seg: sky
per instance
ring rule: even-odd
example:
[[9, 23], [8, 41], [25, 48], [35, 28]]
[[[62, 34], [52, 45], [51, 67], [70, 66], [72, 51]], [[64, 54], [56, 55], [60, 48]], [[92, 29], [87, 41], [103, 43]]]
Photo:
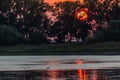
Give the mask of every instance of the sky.
[[[44, 1], [50, 4], [54, 4], [52, 3], [63, 1], [68, 1], [66, 0], [46, 0]], [[84, 0], [81, 0], [79, 1], [83, 3]], [[71, 1], [77, 1], [75, 0], [68, 0]]]
[[46, 0], [44, 1], [50, 4], [53, 4], [55, 2], [64, 1], [66, 0]]

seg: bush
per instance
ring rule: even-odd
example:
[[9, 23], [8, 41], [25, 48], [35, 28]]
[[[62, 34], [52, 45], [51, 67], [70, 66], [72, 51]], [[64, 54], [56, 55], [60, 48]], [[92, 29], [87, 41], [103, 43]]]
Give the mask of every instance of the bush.
[[46, 36], [42, 33], [38, 32], [31, 32], [29, 35], [30, 43], [33, 44], [39, 44], [47, 42]]
[[99, 42], [112, 41], [120, 41], [120, 21], [119, 20], [117, 21], [111, 21], [108, 27], [108, 28], [100, 30], [97, 31], [92, 38], [88, 38], [87, 42], [91, 43], [92, 42]]
[[16, 28], [12, 26], [2, 25], [0, 25], [0, 45], [11, 45], [22, 44], [25, 40], [24, 36], [19, 32], [18, 32]]

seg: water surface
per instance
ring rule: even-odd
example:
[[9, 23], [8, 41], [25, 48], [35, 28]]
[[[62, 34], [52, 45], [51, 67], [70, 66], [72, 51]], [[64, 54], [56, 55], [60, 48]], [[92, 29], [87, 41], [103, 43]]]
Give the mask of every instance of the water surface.
[[120, 56], [0, 56], [0, 80], [120, 80]]

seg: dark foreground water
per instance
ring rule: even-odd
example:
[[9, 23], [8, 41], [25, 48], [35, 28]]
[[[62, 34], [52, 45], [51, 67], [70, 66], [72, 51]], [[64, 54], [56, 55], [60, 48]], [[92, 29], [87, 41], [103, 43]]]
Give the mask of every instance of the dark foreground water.
[[0, 56], [0, 80], [120, 80], [120, 56]]
[[76, 70], [47, 70], [41, 71], [43, 70], [39, 71], [22, 71], [18, 72], [20, 71], [17, 72], [13, 71], [15, 72], [11, 71], [13, 72], [8, 71], [10, 72], [0, 72], [0, 80], [120, 80], [120, 69], [110, 69], [94, 70], [95, 69], [91, 70], [87, 70], [80, 69]]

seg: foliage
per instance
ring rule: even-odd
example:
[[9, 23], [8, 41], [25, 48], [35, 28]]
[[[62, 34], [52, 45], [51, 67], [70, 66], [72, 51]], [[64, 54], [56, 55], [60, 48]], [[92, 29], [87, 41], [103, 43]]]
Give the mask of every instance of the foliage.
[[120, 35], [119, 37], [120, 33], [120, 21], [118, 20], [112, 20], [109, 25], [108, 28], [104, 29], [100, 30], [102, 31], [99, 30], [94, 34], [93, 38], [89, 38], [88, 41], [89, 42], [99, 42], [112, 41], [120, 41]]
[[19, 32], [20, 32], [25, 35], [28, 41], [30, 37], [30, 39], [32, 38], [27, 35], [30, 35], [35, 32], [37, 33], [38, 32], [46, 33], [44, 32], [48, 30], [47, 29], [49, 25], [49, 20], [47, 18], [46, 13], [45, 15], [46, 11], [51, 7], [49, 5], [42, 0], [6, 0], [8, 1], [1, 0], [0, 3], [1, 1], [0, 6], [0, 24], [4, 25], [8, 25], [15, 26]]
[[[72, 2], [68, 1], [55, 3], [55, 5], [51, 7], [49, 4], [45, 3], [44, 0], [4, 0], [0, 0], [0, 23], [1, 25], [5, 25], [16, 26], [17, 30], [23, 34], [28, 39], [26, 40], [31, 40], [31, 43], [33, 43], [37, 44], [37, 42], [39, 43], [43, 42], [38, 40], [41, 35], [41, 33], [46, 35], [49, 36], [57, 36], [59, 42], [65, 41], [66, 36], [68, 36], [70, 37], [69, 41], [73, 38], [71, 37], [76, 37], [77, 39], [82, 38], [83, 41], [85, 41], [85, 39], [88, 35], [88, 30], [91, 29], [91, 24], [90, 24], [93, 20], [96, 21], [97, 27], [101, 27], [103, 28], [105, 22], [109, 23], [109, 20], [114, 19], [116, 20], [120, 18], [120, 8], [118, 5], [118, 0], [104, 0], [100, 2], [97, 0], [86, 0], [84, 5], [83, 5], [76, 1], [77, 2]], [[83, 8], [87, 8], [88, 10], [88, 14], [89, 16], [87, 21], [82, 21], [78, 20], [75, 16], [76, 10], [80, 9]], [[119, 32], [116, 28], [114, 31], [114, 33], [112, 28], [104, 29], [101, 31], [97, 31], [97, 32], [94, 36], [98, 37], [96, 34], [103, 37], [102, 41], [109, 40], [111, 39], [111, 36], [104, 39], [104, 36], [111, 32], [112, 32], [111, 35], [116, 34], [120, 33]], [[49, 12], [50, 10], [53, 14], [52, 16], [56, 17], [56, 20], [51, 21], [48, 17], [49, 14], [46, 15], [46, 12]], [[116, 40], [114, 39], [118, 40], [119, 39], [114, 36], [113, 39]], [[35, 35], [39, 35], [40, 36], [35, 36]], [[101, 39], [102, 38], [98, 39], [101, 40]], [[34, 38], [36, 39], [31, 39]], [[104, 33], [101, 33], [102, 32]]]
[[[55, 28], [52, 27], [59, 27], [58, 26], [60, 27], [56, 29], [59, 29], [59, 30], [58, 34], [55, 35], [57, 35], [59, 40], [61, 40], [61, 41], [65, 39], [65, 36], [69, 34], [70, 36], [71, 37], [82, 38], [83, 41], [85, 41], [85, 39], [87, 36], [88, 30], [91, 30], [92, 29], [90, 25], [91, 25], [93, 20], [95, 20], [97, 25], [98, 29], [107, 27], [108, 25], [109, 20], [114, 19], [119, 19], [120, 13], [120, 8], [117, 3], [117, 1], [112, 2], [112, 0], [106, 0], [102, 2], [100, 2], [97, 0], [87, 0], [84, 5], [81, 4], [76, 1], [77, 2], [72, 2], [68, 1], [55, 3], [54, 14], [57, 16], [58, 22], [55, 23], [59, 23], [57, 25], [53, 26], [50, 28], [55, 29]], [[81, 21], [77, 19], [76, 20], [75, 14], [76, 10], [80, 9], [82, 8], [86, 8], [88, 9], [88, 13], [89, 17], [87, 21], [85, 22]], [[93, 27], [95, 27], [94, 25]], [[101, 33], [100, 35], [102, 35]], [[91, 24], [88, 24], [89, 23]]]
[[[1, 7], [1, 8], [0, 12], [2, 16], [4, 16], [5, 19], [6, 17], [6, 24], [11, 25], [17, 25], [17, 29], [18, 27], [20, 31], [24, 33], [27, 32], [26, 29], [34, 28], [38, 28], [36, 29], [41, 30], [41, 28], [47, 27], [48, 22], [46, 21], [48, 21], [46, 16], [45, 13], [49, 8], [49, 5], [43, 2], [43, 0], [9, 0], [9, 3], [5, 2], [7, 1], [2, 0], [0, 5]], [[4, 8], [7, 10], [3, 11], [3, 9], [7, 4], [8, 8]]]
[[60, 26], [56, 29], [60, 29], [59, 30], [58, 34], [55, 35], [58, 37], [58, 41], [61, 42], [65, 40], [65, 36], [69, 36], [70, 37], [69, 41], [70, 41], [72, 37], [76, 37], [77, 39], [81, 37], [84, 42], [86, 35], [87, 37], [87, 32], [90, 26], [87, 22], [81, 21], [75, 17], [75, 15], [76, 9], [80, 7], [81, 5], [80, 3], [76, 2], [64, 1], [66, 2], [59, 2], [55, 4], [55, 9], [53, 10], [55, 10], [54, 14], [57, 16], [57, 20], [59, 21], [55, 22], [51, 28], [55, 29], [52, 27]]
[[12, 45], [21, 44], [25, 42], [24, 36], [19, 32], [18, 32], [16, 28], [12, 26], [0, 25], [0, 45]]
[[96, 0], [92, 1], [94, 0], [87, 0], [85, 4], [85, 8], [86, 6], [89, 10], [89, 18], [90, 20], [94, 19], [98, 22], [96, 23], [101, 23], [101, 21], [109, 21], [111, 19], [115, 19], [119, 18], [120, 12], [120, 7], [118, 5], [118, 1], [116, 0], [112, 1], [114, 0], [106, 0], [100, 1]]

